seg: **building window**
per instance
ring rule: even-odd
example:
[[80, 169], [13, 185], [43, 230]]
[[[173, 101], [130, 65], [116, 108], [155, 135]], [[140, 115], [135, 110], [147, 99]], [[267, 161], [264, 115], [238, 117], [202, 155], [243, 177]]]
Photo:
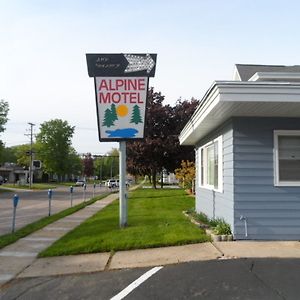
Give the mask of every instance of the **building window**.
[[274, 133], [274, 172], [275, 170], [274, 178], [274, 182], [276, 186], [300, 186], [300, 131], [296, 130], [275, 130]]
[[222, 135], [216, 139], [208, 143], [199, 149], [200, 156], [199, 165], [199, 171], [200, 185], [201, 187], [217, 191], [222, 193]]

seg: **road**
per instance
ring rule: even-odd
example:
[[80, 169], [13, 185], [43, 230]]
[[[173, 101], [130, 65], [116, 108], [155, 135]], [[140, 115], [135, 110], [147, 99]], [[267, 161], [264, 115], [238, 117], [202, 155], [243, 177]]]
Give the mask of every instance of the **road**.
[[[16, 192], [0, 193], [0, 235], [6, 234], [11, 232], [12, 224], [13, 207], [12, 202], [13, 195], [17, 193], [20, 199], [17, 209], [16, 218], [16, 229], [20, 228], [27, 224], [31, 223], [43, 217], [48, 216], [49, 206], [48, 193], [47, 195], [48, 190], [38, 191], [25, 191], [19, 190]], [[51, 203], [51, 213], [53, 214], [62, 210], [70, 207], [71, 203], [70, 199], [70, 189], [67, 187], [59, 187], [53, 190], [53, 195]], [[84, 192], [82, 187], [74, 187], [73, 200], [73, 206], [84, 201]], [[93, 185], [88, 185], [85, 196], [87, 200], [93, 196]], [[108, 191], [106, 188], [97, 186], [95, 190], [95, 195], [98, 195]]]
[[90, 299], [110, 299], [115, 296], [114, 300], [129, 299], [133, 300], [150, 299], [223, 299], [249, 299], [258, 300], [299, 299], [300, 287], [298, 280], [300, 274], [299, 259], [248, 259], [216, 260], [186, 263], [165, 266], [135, 288], [126, 296], [124, 289], [152, 268], [129, 269], [101, 272], [89, 274], [74, 275], [19, 279], [12, 282], [2, 290], [1, 300], [21, 299]]

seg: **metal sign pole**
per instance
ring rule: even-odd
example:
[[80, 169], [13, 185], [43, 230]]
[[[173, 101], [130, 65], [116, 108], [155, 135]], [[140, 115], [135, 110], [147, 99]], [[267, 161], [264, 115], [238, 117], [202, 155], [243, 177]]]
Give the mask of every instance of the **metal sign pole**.
[[126, 142], [124, 141], [120, 141], [119, 146], [119, 151], [120, 155], [119, 162], [120, 180], [119, 185], [119, 219], [120, 227], [123, 228], [127, 226], [127, 205], [126, 184]]

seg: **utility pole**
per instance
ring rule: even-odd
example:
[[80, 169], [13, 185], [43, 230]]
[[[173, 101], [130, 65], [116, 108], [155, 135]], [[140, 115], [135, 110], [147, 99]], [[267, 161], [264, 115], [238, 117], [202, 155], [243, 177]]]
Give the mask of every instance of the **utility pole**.
[[29, 174], [29, 188], [33, 187], [32, 186], [33, 178], [33, 174], [32, 170], [33, 166], [33, 126], [35, 126], [35, 124], [29, 122], [28, 124], [30, 125], [30, 134], [25, 134], [28, 136], [30, 136], [30, 157]]

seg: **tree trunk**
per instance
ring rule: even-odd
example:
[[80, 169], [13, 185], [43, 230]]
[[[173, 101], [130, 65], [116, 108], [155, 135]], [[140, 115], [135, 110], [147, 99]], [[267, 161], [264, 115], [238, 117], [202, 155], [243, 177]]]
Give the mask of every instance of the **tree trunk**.
[[160, 183], [162, 190], [164, 185], [163, 180], [163, 169], [161, 172], [161, 181]]
[[157, 171], [156, 173], [156, 168], [153, 168], [152, 171], [152, 186], [155, 190], [156, 188], [156, 175]]
[[150, 172], [147, 176], [148, 176], [150, 184], [152, 184], [152, 177]]

